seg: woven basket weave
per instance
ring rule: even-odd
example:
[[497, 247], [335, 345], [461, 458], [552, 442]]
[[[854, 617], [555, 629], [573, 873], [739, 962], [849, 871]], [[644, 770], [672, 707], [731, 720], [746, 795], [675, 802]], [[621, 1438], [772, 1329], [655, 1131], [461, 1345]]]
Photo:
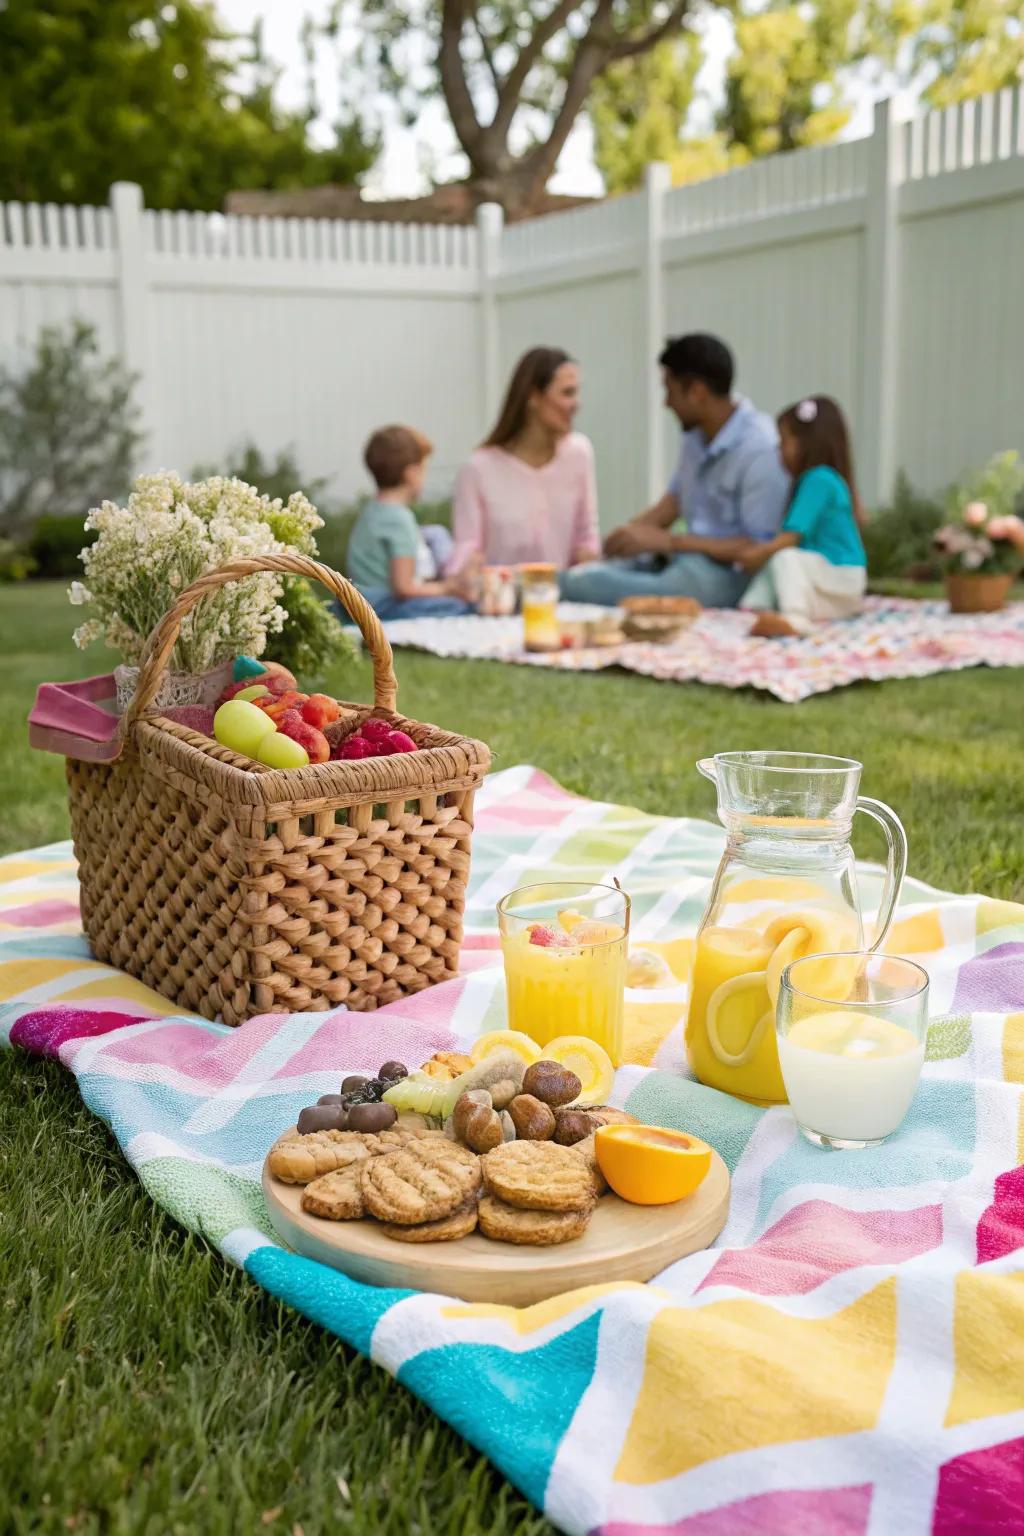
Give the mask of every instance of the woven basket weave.
[[[397, 715], [392, 652], [375, 613], [351, 584], [318, 562], [293, 554], [239, 560], [204, 576], [183, 592], [149, 639], [135, 698], [122, 720], [122, 752], [112, 764], [67, 760], [72, 829], [80, 871], [82, 918], [95, 956], [130, 973], [176, 1003], [232, 1025], [263, 1012], [322, 1010], [341, 1004], [366, 1011], [456, 975], [470, 857], [474, 793], [491, 757], [484, 744]], [[407, 731], [422, 749], [414, 753], [280, 771], [265, 767], [149, 710], [184, 617], [210, 590], [260, 571], [292, 573], [322, 582], [344, 605], [361, 630], [373, 662], [374, 706], [344, 705], [344, 734], [372, 713]]]

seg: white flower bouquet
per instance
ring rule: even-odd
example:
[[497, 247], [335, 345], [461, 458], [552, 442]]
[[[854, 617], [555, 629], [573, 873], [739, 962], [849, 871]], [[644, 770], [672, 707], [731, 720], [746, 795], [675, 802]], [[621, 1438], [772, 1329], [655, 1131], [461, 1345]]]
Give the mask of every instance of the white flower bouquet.
[[[71, 584], [70, 602], [91, 608], [91, 615], [73, 634], [79, 648], [101, 637], [131, 665], [137, 664], [149, 634], [183, 589], [203, 574], [238, 558], [293, 550], [316, 555], [315, 530], [324, 524], [309, 500], [298, 491], [286, 502], [272, 500], [241, 480], [215, 477], [188, 484], [171, 472], [139, 477], [124, 508], [107, 501], [87, 515], [86, 528], [97, 532], [96, 541], [82, 552], [85, 580]], [[262, 573], [213, 591], [184, 618], [172, 661], [172, 671], [198, 676], [239, 654], [262, 655], [270, 635], [280, 632], [286, 619], [280, 576]]]

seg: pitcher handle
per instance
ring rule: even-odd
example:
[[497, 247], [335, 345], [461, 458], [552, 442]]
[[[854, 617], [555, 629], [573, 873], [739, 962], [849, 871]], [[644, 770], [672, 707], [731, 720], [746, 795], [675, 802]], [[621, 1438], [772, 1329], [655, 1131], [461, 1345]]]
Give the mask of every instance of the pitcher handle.
[[869, 948], [869, 953], [881, 949], [889, 931], [907, 868], [907, 840], [904, 827], [895, 812], [886, 803], [861, 795], [857, 801], [857, 809], [865, 813], [879, 824], [885, 832], [888, 849], [886, 878], [876, 924], [876, 936]]

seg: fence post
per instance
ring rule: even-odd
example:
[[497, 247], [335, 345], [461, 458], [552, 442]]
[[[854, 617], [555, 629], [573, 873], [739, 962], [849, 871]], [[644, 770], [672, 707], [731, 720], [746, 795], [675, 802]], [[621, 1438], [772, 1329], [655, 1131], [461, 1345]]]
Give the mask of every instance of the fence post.
[[148, 326], [148, 290], [146, 278], [142, 215], [143, 209], [142, 191], [139, 185], [129, 182], [116, 182], [111, 186], [110, 201], [115, 231], [117, 283], [116, 289], [122, 361], [127, 369], [138, 376], [136, 395], [141, 411], [141, 426], [147, 437], [147, 449], [151, 446], [150, 435], [154, 424], [150, 397], [151, 379]]
[[892, 99], [875, 104], [873, 136], [870, 140], [866, 196], [864, 310], [861, 399], [861, 442], [859, 452], [863, 493], [868, 505], [884, 503], [891, 495], [897, 470], [900, 266], [898, 207], [899, 187], [902, 180], [902, 135]]
[[498, 203], [483, 203], [477, 208], [476, 217], [479, 245], [481, 357], [481, 371], [484, 418], [484, 430], [492, 422], [498, 411], [500, 389], [500, 346], [498, 304], [496, 282], [500, 270], [504, 211]]
[[644, 240], [641, 277], [644, 309], [644, 341], [643, 364], [645, 371], [646, 456], [644, 493], [647, 503], [657, 500], [664, 490], [664, 411], [661, 382], [655, 361], [665, 342], [665, 319], [663, 261], [664, 198], [671, 185], [671, 167], [665, 162], [652, 162], [646, 167]]

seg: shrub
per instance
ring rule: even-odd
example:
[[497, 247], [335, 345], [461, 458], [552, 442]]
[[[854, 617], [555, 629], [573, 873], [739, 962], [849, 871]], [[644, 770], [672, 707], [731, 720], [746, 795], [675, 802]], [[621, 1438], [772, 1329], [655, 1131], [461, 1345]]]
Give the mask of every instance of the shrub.
[[33, 560], [35, 574], [42, 578], [64, 578], [76, 576], [80, 571], [80, 556], [83, 549], [95, 540], [95, 530], [86, 530], [84, 514], [45, 514], [37, 520], [24, 547], [26, 554]]
[[35, 563], [29, 554], [17, 546], [13, 540], [0, 537], [0, 583], [20, 582], [34, 573]]
[[134, 380], [117, 359], [102, 360], [94, 327], [76, 319], [66, 331], [49, 326], [39, 333], [33, 361], [21, 375], [0, 368], [0, 534], [22, 541], [41, 516], [81, 515], [104, 499], [121, 497], [127, 489], [142, 437], [138, 429], [138, 409], [133, 400]]
[[939, 573], [932, 545], [934, 535], [944, 520], [942, 501], [926, 497], [915, 491], [902, 471], [897, 479], [892, 505], [873, 511], [864, 526], [863, 533], [869, 572], [874, 576], [903, 576], [909, 573], [924, 579]]
[[278, 498], [286, 503], [292, 493], [299, 490], [323, 512], [323, 494], [328, 483], [326, 478], [304, 478], [299, 469], [293, 448], [289, 447], [279, 450], [273, 460], [265, 459], [259, 446], [250, 439], [228, 451], [228, 467], [208, 466], [195, 468], [191, 474], [194, 481], [220, 474], [229, 477], [236, 477], [253, 486], [272, 500]]

